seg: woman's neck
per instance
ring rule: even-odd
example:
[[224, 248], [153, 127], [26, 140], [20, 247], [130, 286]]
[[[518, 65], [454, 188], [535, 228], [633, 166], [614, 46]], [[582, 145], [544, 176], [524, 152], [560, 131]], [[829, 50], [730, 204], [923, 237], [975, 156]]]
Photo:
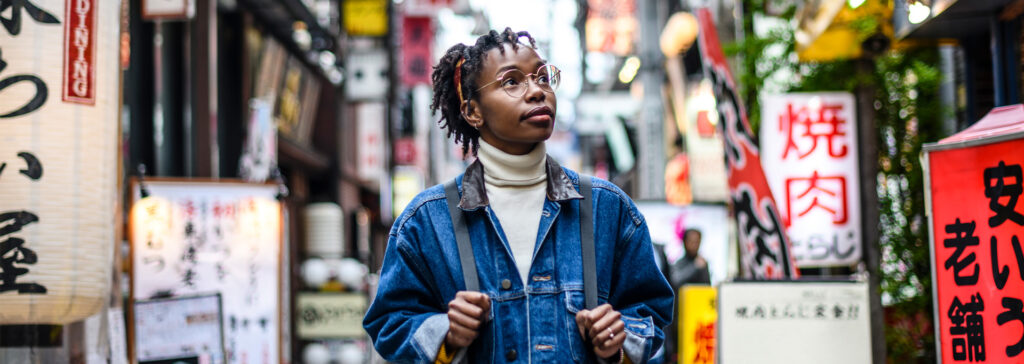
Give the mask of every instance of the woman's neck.
[[529, 186], [545, 181], [547, 177], [545, 168], [546, 154], [546, 148], [544, 143], [539, 143], [529, 152], [523, 155], [515, 155], [507, 153], [481, 139], [477, 156], [484, 168], [485, 182], [498, 186]]

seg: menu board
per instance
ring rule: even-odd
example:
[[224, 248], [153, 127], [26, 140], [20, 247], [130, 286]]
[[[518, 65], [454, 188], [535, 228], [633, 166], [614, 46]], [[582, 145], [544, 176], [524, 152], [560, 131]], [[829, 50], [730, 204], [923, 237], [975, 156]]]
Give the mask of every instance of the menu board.
[[[147, 197], [143, 199], [138, 182], [133, 187], [135, 197], [131, 213], [130, 234], [132, 245], [132, 299], [143, 300], [158, 297], [173, 297], [220, 292], [224, 306], [222, 325], [224, 334], [227, 363], [275, 363], [279, 362], [280, 314], [280, 258], [282, 239], [280, 203], [275, 199], [276, 185], [235, 182], [187, 180], [145, 180], [144, 185]], [[133, 318], [142, 319], [139, 312]]]
[[134, 324], [137, 360], [141, 363], [160, 362], [174, 359], [188, 362], [190, 358], [207, 364], [220, 364], [225, 362], [223, 342], [221, 299], [220, 294], [205, 295], [141, 301], [136, 301], [134, 307], [136, 317]]

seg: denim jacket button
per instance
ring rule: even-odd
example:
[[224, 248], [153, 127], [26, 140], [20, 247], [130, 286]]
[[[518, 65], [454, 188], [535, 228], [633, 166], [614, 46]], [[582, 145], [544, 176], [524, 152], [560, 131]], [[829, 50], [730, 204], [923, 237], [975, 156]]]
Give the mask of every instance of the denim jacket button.
[[501, 284], [502, 288], [507, 290], [508, 289], [511, 287], [511, 282], [509, 279], [505, 279], [501, 281]]
[[509, 361], [515, 361], [517, 358], [517, 352], [513, 349], [508, 351], [507, 351], [505, 356], [508, 362]]

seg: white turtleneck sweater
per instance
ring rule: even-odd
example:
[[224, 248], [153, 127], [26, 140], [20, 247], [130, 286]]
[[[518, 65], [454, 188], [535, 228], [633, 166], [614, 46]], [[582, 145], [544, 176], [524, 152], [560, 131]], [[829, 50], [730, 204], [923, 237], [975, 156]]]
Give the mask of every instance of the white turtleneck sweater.
[[536, 244], [540, 220], [546, 198], [546, 149], [544, 143], [540, 143], [530, 152], [524, 155], [512, 155], [504, 152], [480, 139], [480, 146], [477, 156], [484, 168], [485, 190], [492, 209], [495, 213], [508, 241], [509, 246], [524, 286], [529, 283], [527, 279], [532, 261], [534, 248]]

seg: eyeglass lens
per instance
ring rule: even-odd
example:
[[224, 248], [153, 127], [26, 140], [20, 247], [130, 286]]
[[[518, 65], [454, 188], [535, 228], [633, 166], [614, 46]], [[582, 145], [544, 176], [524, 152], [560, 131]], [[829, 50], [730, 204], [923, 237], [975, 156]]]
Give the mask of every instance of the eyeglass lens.
[[[517, 69], [512, 69], [502, 74], [501, 80], [501, 86], [510, 96], [517, 97], [523, 96], [528, 88], [527, 75]], [[549, 65], [544, 65], [531, 75], [532, 81], [542, 90], [546, 92], [553, 92], [558, 89], [560, 78], [560, 72], [555, 66]]]

